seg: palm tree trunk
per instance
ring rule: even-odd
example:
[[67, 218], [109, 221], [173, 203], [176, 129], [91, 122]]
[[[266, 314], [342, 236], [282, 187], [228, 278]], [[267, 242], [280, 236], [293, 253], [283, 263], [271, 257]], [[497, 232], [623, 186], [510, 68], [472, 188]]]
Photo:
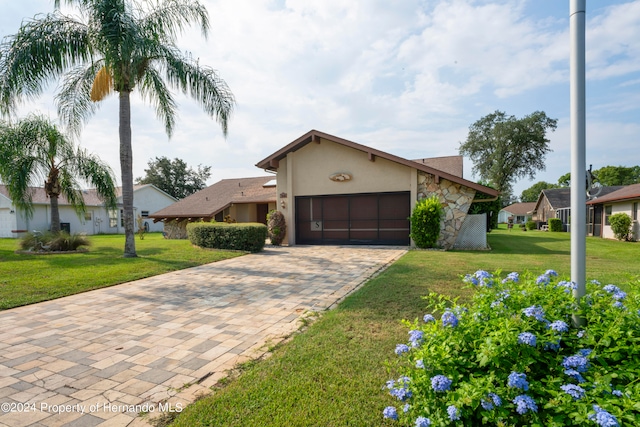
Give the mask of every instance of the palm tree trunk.
[[60, 232], [60, 219], [58, 199], [58, 195], [50, 195], [51, 218], [51, 222], [50, 231], [56, 234]]
[[125, 240], [124, 257], [137, 257], [135, 246], [135, 237], [133, 207], [133, 183], [132, 160], [131, 122], [130, 101], [130, 92], [125, 90], [119, 91], [119, 127], [120, 149], [120, 158], [122, 185], [123, 209], [123, 217], [125, 232]]

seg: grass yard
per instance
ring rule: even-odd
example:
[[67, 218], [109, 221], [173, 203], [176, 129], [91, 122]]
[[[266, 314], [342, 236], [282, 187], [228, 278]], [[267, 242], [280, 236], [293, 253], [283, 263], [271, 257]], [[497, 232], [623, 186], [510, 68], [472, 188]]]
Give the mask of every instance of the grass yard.
[[[407, 330], [399, 321], [404, 318], [412, 320], [424, 314], [422, 296], [434, 292], [464, 299], [469, 297], [471, 291], [462, 284], [460, 276], [481, 269], [492, 271], [500, 268], [505, 272], [530, 270], [537, 274], [553, 268], [562, 276], [570, 275], [570, 234], [498, 229], [489, 235], [492, 252], [458, 252], [412, 251], [347, 299], [336, 309], [325, 313], [303, 333], [295, 335], [291, 341], [274, 349], [272, 357], [242, 366], [240, 376], [215, 389], [213, 394], [188, 407], [174, 422], [174, 426], [366, 426], [395, 425], [392, 421], [382, 420], [382, 408], [397, 402], [383, 388], [386, 381], [395, 376], [386, 365], [394, 356], [395, 344], [407, 341]], [[589, 238], [587, 244], [587, 278], [618, 285], [627, 290], [640, 286], [639, 244]]]
[[136, 238], [137, 258], [123, 258], [124, 235], [104, 235], [88, 236], [92, 244], [87, 253], [42, 255], [16, 254], [18, 239], [0, 239], [0, 310], [47, 300], [138, 279], [243, 255], [239, 252], [211, 250], [194, 247], [188, 240], [165, 240], [160, 233], [148, 233], [143, 240]]

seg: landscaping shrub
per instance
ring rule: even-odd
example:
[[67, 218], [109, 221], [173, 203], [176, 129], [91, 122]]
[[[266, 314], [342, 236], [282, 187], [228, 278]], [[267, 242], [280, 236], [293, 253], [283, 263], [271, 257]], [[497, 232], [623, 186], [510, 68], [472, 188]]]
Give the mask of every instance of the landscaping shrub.
[[264, 224], [256, 223], [192, 223], [187, 225], [187, 232], [190, 242], [197, 246], [207, 248], [239, 250], [251, 252], [260, 252], [264, 247], [267, 234], [267, 228]]
[[535, 230], [537, 227], [536, 221], [530, 220], [526, 222], [526, 226], [527, 230]]
[[[387, 382], [387, 389], [398, 401], [397, 405], [385, 408], [382, 414], [385, 418], [397, 419], [401, 426], [539, 426], [556, 427], [573, 425], [600, 426], [638, 425], [640, 418], [640, 352], [640, 299], [637, 294], [629, 295], [612, 284], [604, 286], [594, 281], [587, 284], [587, 295], [577, 304], [572, 294], [575, 283], [556, 280], [554, 270], [536, 277], [527, 273], [521, 277], [514, 272], [501, 279], [498, 272], [493, 275], [483, 270], [465, 277], [464, 281], [476, 288], [472, 303], [463, 306], [433, 293], [426, 298], [429, 308], [440, 315], [439, 319], [428, 313], [423, 319], [405, 323], [410, 329], [407, 343], [398, 344], [395, 350], [401, 376]], [[574, 312], [586, 321], [585, 327], [570, 327]]]
[[548, 219], [549, 231], [554, 232], [561, 232], [563, 231], [562, 227], [562, 223], [561, 219], [557, 218], [552, 218]]
[[269, 236], [272, 244], [277, 246], [281, 245], [284, 239], [286, 232], [286, 223], [284, 215], [280, 211], [276, 210], [273, 210], [268, 213], [267, 218], [267, 224]]
[[90, 242], [84, 234], [75, 233], [71, 235], [65, 231], [61, 231], [57, 233], [52, 233], [48, 232], [28, 232], [20, 241], [20, 248], [25, 251], [44, 252], [66, 252], [75, 251], [84, 246], [89, 246]]
[[434, 247], [440, 235], [441, 223], [443, 212], [442, 206], [437, 196], [434, 196], [418, 201], [410, 217], [411, 229], [410, 236], [418, 248], [430, 248]]
[[612, 230], [616, 239], [621, 240], [631, 240], [632, 230], [632, 220], [630, 216], [625, 213], [617, 213], [609, 216], [609, 222]]

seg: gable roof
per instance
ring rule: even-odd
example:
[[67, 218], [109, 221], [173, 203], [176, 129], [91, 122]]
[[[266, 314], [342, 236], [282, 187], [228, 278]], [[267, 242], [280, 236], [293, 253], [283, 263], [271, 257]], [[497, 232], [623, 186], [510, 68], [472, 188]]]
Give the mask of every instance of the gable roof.
[[501, 210], [512, 214], [517, 215], [523, 216], [534, 209], [536, 205], [536, 202], [525, 202], [521, 203], [515, 203], [501, 209]]
[[586, 203], [592, 205], [595, 204], [599, 204], [607, 202], [616, 202], [636, 199], [640, 199], [640, 183], [625, 186], [617, 190], [604, 195], [600, 195], [596, 198]]
[[230, 179], [224, 179], [181, 200], [149, 216], [159, 220], [170, 218], [211, 218], [221, 211], [233, 204], [260, 203], [276, 202], [276, 189], [274, 181], [275, 177], [271, 175], [259, 177]]
[[436, 183], [439, 178], [443, 178], [455, 183], [463, 185], [490, 196], [496, 196], [500, 193], [496, 190], [464, 179], [451, 173], [437, 169], [421, 162], [402, 158], [388, 153], [341, 138], [315, 130], [311, 130], [279, 150], [257, 163], [256, 166], [265, 170], [276, 171], [279, 166], [279, 161], [285, 158], [288, 153], [297, 151], [312, 142], [320, 142], [320, 138], [348, 147], [367, 153], [371, 160], [380, 157], [390, 161], [423, 171], [436, 177]]

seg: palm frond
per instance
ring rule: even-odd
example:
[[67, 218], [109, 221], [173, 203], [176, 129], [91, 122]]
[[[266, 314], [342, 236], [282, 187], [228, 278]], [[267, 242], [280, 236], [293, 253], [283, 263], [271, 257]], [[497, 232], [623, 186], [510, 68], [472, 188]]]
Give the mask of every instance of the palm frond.
[[99, 61], [85, 66], [79, 66], [72, 69], [66, 74], [61, 88], [55, 98], [58, 110], [58, 115], [61, 121], [70, 132], [75, 135], [79, 135], [84, 122], [96, 112], [100, 104], [91, 101], [90, 93], [93, 83], [99, 70], [104, 67], [104, 61]]
[[167, 135], [171, 137], [175, 123], [175, 118], [177, 105], [166, 85], [159, 74], [158, 71], [152, 68], [147, 68], [139, 83], [140, 93], [143, 99], [147, 99], [154, 105], [157, 117], [164, 122]]
[[27, 21], [22, 25], [17, 34], [5, 38], [0, 46], [0, 74], [2, 78], [0, 82], [0, 100], [1, 108], [6, 111], [16, 107], [16, 99], [23, 95], [32, 98], [42, 93], [44, 89], [51, 79], [60, 75], [69, 67], [87, 61], [91, 55], [91, 50], [87, 28], [84, 24], [58, 12], [54, 12], [43, 17]]
[[196, 0], [165, 0], [154, 4], [149, 2], [152, 6], [148, 14], [140, 19], [140, 26], [145, 33], [155, 35], [165, 42], [173, 43], [176, 37], [178, 32], [183, 32], [188, 25], [195, 24], [200, 27], [203, 37], [207, 38], [209, 27], [210, 29], [208, 13], [205, 7]]
[[86, 208], [83, 195], [79, 183], [70, 170], [65, 168], [60, 170], [59, 181], [61, 193], [73, 207], [79, 217], [86, 212]]
[[228, 129], [228, 122], [235, 106], [235, 98], [224, 80], [212, 68], [201, 66], [188, 56], [179, 55], [175, 50], [166, 49], [163, 58], [167, 79], [171, 85], [178, 88], [198, 102], [207, 114], [214, 118], [221, 126], [226, 137]]
[[88, 183], [91, 187], [95, 188], [98, 195], [104, 202], [108, 209], [117, 209], [116, 184], [116, 179], [114, 173], [107, 163], [103, 161], [97, 156], [89, 153], [85, 149], [78, 148], [74, 157], [75, 160], [74, 169], [76, 175]]

